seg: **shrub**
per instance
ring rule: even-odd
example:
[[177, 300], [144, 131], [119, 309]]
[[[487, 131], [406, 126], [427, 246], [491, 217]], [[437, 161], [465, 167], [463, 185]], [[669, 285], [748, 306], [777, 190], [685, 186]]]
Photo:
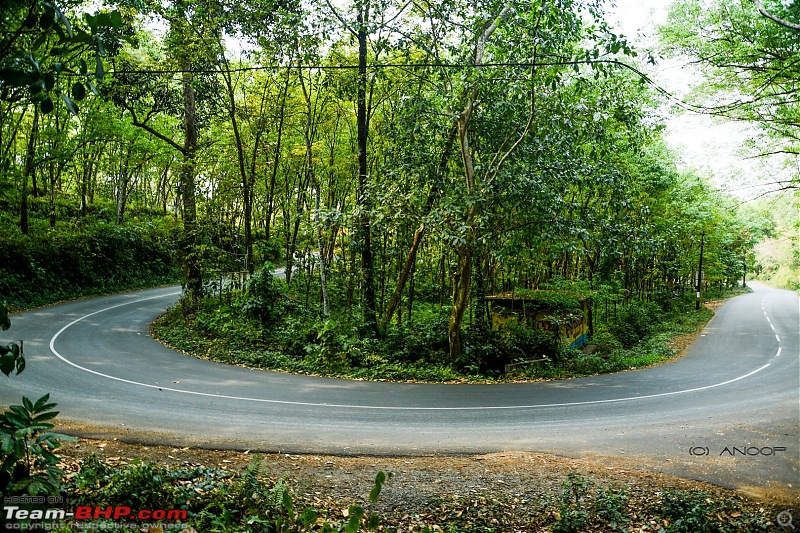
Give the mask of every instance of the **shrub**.
[[241, 308], [251, 317], [268, 326], [274, 325], [282, 320], [287, 297], [285, 283], [274, 276], [274, 267], [266, 262], [261, 271], [251, 278], [241, 304]]
[[174, 252], [174, 235], [170, 227], [151, 224], [130, 227], [100, 222], [66, 225], [51, 229], [32, 231], [28, 236], [7, 228], [0, 235], [4, 242], [6, 252], [0, 259], [0, 299], [5, 299], [10, 304], [21, 307], [45, 304], [67, 298], [172, 282], [177, 281], [177, 270], [172, 259]]
[[53, 425], [48, 422], [57, 416], [54, 403], [49, 403], [49, 393], [32, 403], [27, 397], [23, 397], [23, 405], [13, 405], [0, 415], [0, 493], [7, 495], [23, 494], [56, 496], [60, 493], [62, 470], [58, 468], [59, 458], [52, 452], [60, 446], [60, 440], [72, 440], [72, 437], [49, 432]]
[[626, 348], [630, 348], [647, 336], [652, 332], [659, 317], [659, 310], [657, 305], [652, 303], [635, 302], [630, 305], [620, 316], [617, 321], [609, 327], [609, 330], [620, 343]]
[[546, 358], [555, 361], [561, 358], [562, 346], [559, 337], [550, 332], [523, 326], [515, 321], [511, 321], [499, 330], [499, 342], [509, 362], [519, 359]]

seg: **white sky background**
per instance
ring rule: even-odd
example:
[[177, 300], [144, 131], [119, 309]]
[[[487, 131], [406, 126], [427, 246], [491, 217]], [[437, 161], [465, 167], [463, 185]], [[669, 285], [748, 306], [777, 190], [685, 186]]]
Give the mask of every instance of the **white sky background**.
[[[668, 116], [666, 137], [669, 145], [681, 155], [679, 166], [693, 169], [701, 175], [710, 179], [714, 185], [742, 199], [750, 199], [776, 188], [767, 184], [790, 176], [790, 171], [782, 166], [788, 162], [784, 157], [750, 159], [744, 147], [745, 141], [756, 137], [758, 131], [755, 126], [719, 120], [688, 112]], [[609, 6], [609, 21], [623, 34], [642, 48], [650, 48], [656, 44], [655, 25], [665, 22], [670, 0], [616, 0], [616, 7]], [[670, 60], [659, 58], [651, 74], [653, 80], [678, 98], [685, 96], [693, 85], [699, 82], [699, 73], [693, 71], [687, 60]]]

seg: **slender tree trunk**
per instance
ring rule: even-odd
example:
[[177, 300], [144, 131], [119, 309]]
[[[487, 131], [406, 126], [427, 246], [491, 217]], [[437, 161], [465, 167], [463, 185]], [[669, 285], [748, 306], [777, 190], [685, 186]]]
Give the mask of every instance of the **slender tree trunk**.
[[306, 169], [309, 183], [313, 184], [315, 197], [314, 225], [315, 229], [319, 259], [319, 271], [323, 304], [323, 316], [327, 317], [330, 313], [329, 306], [329, 301], [322, 231], [320, 218], [321, 204], [321, 197], [320, 184], [315, 175], [314, 169], [312, 135], [313, 110], [310, 92], [306, 87], [303, 76], [302, 70], [300, 70], [299, 75], [302, 90], [306, 104], [306, 121], [304, 129], [304, 137], [306, 152]]
[[485, 256], [481, 247], [477, 247], [474, 254], [474, 269], [475, 291], [475, 328], [482, 334], [486, 333], [487, 327], [486, 293], [485, 276]]
[[[397, 305], [399, 305], [405, 285], [409, 277], [413, 273], [416, 263], [417, 252], [427, 229], [422, 224], [416, 231], [409, 251], [407, 255], [406, 260], [401, 271], [394, 291], [384, 312], [381, 324], [381, 330], [386, 328]], [[437, 173], [433, 178], [433, 183], [426, 199], [426, 215], [432, 210], [436, 197], [439, 192], [438, 181], [444, 175], [457, 130], [454, 127], [451, 131], [444, 149], [442, 155]]]
[[34, 106], [34, 113], [32, 125], [28, 140], [25, 161], [21, 191], [20, 210], [20, 229], [23, 234], [28, 234], [29, 229], [28, 220], [28, 187], [29, 179], [35, 179], [35, 158], [39, 127], [39, 110], [38, 106]]
[[[286, 111], [286, 103], [288, 91], [290, 83], [290, 69], [286, 69], [286, 77], [281, 97], [281, 101], [277, 131], [277, 137], [274, 155], [272, 161], [272, 171], [270, 176], [270, 180], [266, 187], [268, 191], [265, 236], [265, 240], [269, 243], [271, 236], [271, 223], [273, 216], [274, 208], [274, 193], [277, 181], [278, 169], [280, 158]], [[255, 164], [255, 156], [252, 163]]]
[[[454, 284], [453, 306], [448, 329], [450, 359], [453, 361], [461, 355], [463, 347], [461, 328], [464, 314], [468, 306], [472, 279], [472, 265], [475, 242], [475, 221], [477, 214], [476, 203], [471, 203], [467, 208], [463, 224], [466, 228], [465, 243], [456, 248], [458, 263]], [[463, 109], [456, 118], [456, 124], [461, 152], [465, 182], [465, 197], [468, 197], [478, 189], [473, 155], [469, 140], [470, 125], [479, 98], [479, 84], [468, 88], [464, 96], [465, 104]], [[485, 50], [488, 40], [497, 29], [500, 23], [511, 10], [511, 3], [506, 3], [495, 18], [486, 25], [476, 41], [473, 59], [473, 64], [479, 71], [483, 63]], [[502, 157], [492, 162], [498, 171], [503, 162], [519, 144], [528, 130], [533, 119], [533, 104], [528, 124], [520, 137]]]
[[[245, 268], [251, 275], [254, 271], [253, 254], [252, 217], [253, 202], [252, 193], [253, 180], [247, 170], [246, 157], [237, 118], [235, 96], [231, 74], [227, 68], [229, 64], [222, 54], [224, 68], [222, 72], [228, 100], [228, 113], [233, 132], [236, 149], [238, 166], [242, 187], [243, 215], [243, 225], [245, 256]], [[254, 160], [257, 147], [257, 142], [254, 151]]]
[[368, 4], [358, 4], [358, 27], [357, 31], [358, 47], [359, 75], [358, 79], [357, 98], [358, 171], [359, 175], [358, 184], [357, 201], [360, 208], [360, 219], [358, 223], [358, 239], [361, 255], [361, 266], [363, 287], [364, 321], [366, 327], [378, 333], [374, 272], [374, 264], [372, 250], [371, 220], [370, 215], [371, 203], [367, 189], [368, 185], [367, 141], [368, 130], [366, 96], [367, 86], [367, 33], [366, 28], [368, 9]]
[[197, 237], [196, 232], [195, 166], [195, 161], [198, 139], [198, 134], [196, 120], [196, 101], [189, 64], [183, 64], [184, 73], [182, 79], [184, 103], [184, 130], [183, 163], [181, 171], [181, 190], [183, 209], [183, 227], [184, 233], [180, 248], [180, 254], [187, 283], [187, 295], [191, 303], [196, 303], [203, 293], [203, 276], [195, 251]]
[[454, 360], [463, 353], [463, 339], [461, 329], [465, 312], [468, 308], [471, 285], [473, 259], [472, 254], [473, 251], [471, 246], [462, 246], [457, 249], [457, 254], [458, 260], [457, 267], [457, 271], [453, 279], [453, 308], [450, 318], [448, 328], [449, 349], [451, 360]]

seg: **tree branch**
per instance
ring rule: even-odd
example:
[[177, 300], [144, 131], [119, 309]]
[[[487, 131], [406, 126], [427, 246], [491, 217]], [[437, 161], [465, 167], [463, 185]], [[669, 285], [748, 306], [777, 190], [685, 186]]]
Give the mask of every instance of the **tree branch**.
[[796, 24], [778, 17], [769, 12], [765, 7], [762, 0], [753, 0], [758, 10], [761, 15], [778, 24], [787, 28], [792, 29], [796, 31], [800, 31], [800, 24]]
[[177, 143], [173, 140], [145, 123], [139, 121], [135, 113], [132, 109], [128, 108], [128, 110], [131, 114], [133, 125], [146, 131], [157, 138], [163, 141], [182, 154], [186, 156], [186, 151], [184, 147]]

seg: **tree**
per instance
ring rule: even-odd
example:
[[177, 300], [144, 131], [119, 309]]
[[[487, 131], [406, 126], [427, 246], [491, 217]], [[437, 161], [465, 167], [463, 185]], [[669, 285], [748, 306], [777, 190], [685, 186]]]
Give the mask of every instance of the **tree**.
[[[84, 14], [81, 23], [73, 25], [59, 7], [57, 2], [45, 0], [11, 0], [4, 3], [2, 22], [0, 29], [0, 99], [14, 101], [23, 99], [40, 106], [42, 113], [49, 113], [54, 106], [50, 93], [57, 95], [71, 113], [78, 114], [78, 102], [86, 96], [88, 86], [94, 93], [98, 92], [95, 84], [104, 78], [103, 56], [115, 54], [127, 38], [123, 33], [123, 21], [119, 11], [99, 12], [94, 15]], [[90, 75], [88, 64], [84, 57], [85, 53], [91, 53], [94, 68]], [[74, 76], [84, 80], [75, 82], [70, 88], [68, 80]]]
[[[528, 3], [486, 0], [467, 7], [459, 5], [429, 6], [425, 16], [440, 22], [419, 39], [437, 48], [436, 59], [462, 65], [462, 69], [442, 68], [437, 78], [437, 91], [447, 96], [440, 113], [449, 115], [456, 130], [461, 163], [458, 176], [452, 175], [446, 188], [450, 197], [439, 213], [445, 230], [441, 236], [454, 252], [457, 262], [453, 276], [453, 304], [449, 325], [450, 356], [454, 361], [463, 352], [462, 323], [473, 293], [473, 280], [479, 301], [483, 293], [482, 271], [474, 266], [485, 264], [491, 241], [499, 237], [503, 227], [498, 222], [498, 209], [508, 197], [505, 193], [530, 163], [531, 147], [538, 143], [547, 144], [550, 131], [540, 126], [544, 112], [541, 102], [545, 95], [556, 93], [573, 67], [579, 71], [579, 63], [599, 58], [599, 49], [613, 55], [621, 50], [628, 52], [628, 46], [599, 22], [600, 14], [598, 3], [576, 1], [556, 6], [547, 1]], [[438, 35], [440, 28], [454, 29], [451, 36]], [[594, 19], [598, 26], [584, 24], [583, 15]], [[593, 43], [585, 50], [581, 47], [583, 38]], [[480, 305], [475, 318], [480, 324], [483, 314]], [[463, 27], [473, 28], [472, 34], [463, 32]]]
[[358, 213], [356, 244], [360, 253], [361, 260], [363, 315], [366, 328], [379, 333], [379, 323], [377, 319], [377, 309], [374, 256], [373, 251], [371, 213], [373, 206], [369, 191], [370, 181], [368, 165], [368, 151], [369, 123], [372, 110], [372, 87], [367, 71], [369, 56], [368, 48], [370, 35], [377, 34], [372, 59], [377, 60], [379, 55], [386, 50], [386, 42], [381, 37], [381, 33], [387, 26], [386, 16], [394, 19], [401, 15], [403, 7], [396, 13], [390, 13], [391, 2], [385, 1], [355, 0], [351, 8], [355, 13], [355, 21], [349, 21], [327, 0], [325, 1], [331, 13], [355, 38], [357, 43], [358, 76], [356, 86], [357, 154], [358, 168], [358, 181], [356, 197]]
[[[765, 133], [769, 148], [759, 150], [760, 156], [783, 155], [796, 162], [800, 155], [800, 83], [800, 31], [795, 21], [800, 20], [800, 7], [773, 0], [766, 2], [749, 0], [701, 2], [697, 0], [681, 0], [671, 5], [667, 24], [660, 28], [660, 38], [668, 53], [690, 55], [702, 68], [706, 82], [699, 95], [700, 112], [758, 124]], [[775, 183], [781, 188], [795, 188], [800, 186], [800, 178], [795, 171], [792, 177]]]

